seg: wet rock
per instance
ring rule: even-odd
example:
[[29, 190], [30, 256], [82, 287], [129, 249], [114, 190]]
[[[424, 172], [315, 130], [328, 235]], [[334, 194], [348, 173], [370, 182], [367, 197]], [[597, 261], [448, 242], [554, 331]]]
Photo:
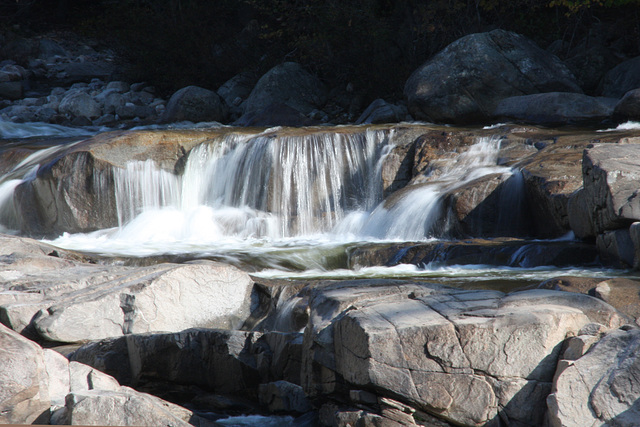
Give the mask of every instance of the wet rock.
[[618, 230], [608, 231], [597, 236], [596, 245], [601, 256], [604, 260], [614, 265], [618, 265], [624, 268], [632, 267], [634, 264], [635, 249], [628, 229], [620, 229]]
[[216, 130], [210, 131], [139, 131], [103, 133], [74, 146], [67, 151], [43, 160], [37, 174], [36, 179], [21, 184], [14, 192], [22, 231], [33, 236], [59, 235], [64, 232], [83, 232], [118, 226], [118, 216], [115, 202], [114, 171], [118, 168], [126, 168], [127, 163], [138, 160], [155, 162], [159, 167], [171, 171], [175, 171], [178, 163], [194, 146], [216, 135]]
[[640, 330], [636, 329], [627, 330], [619, 329], [608, 333], [584, 355], [576, 360], [559, 365], [565, 369], [558, 373], [553, 385], [553, 391], [547, 400], [549, 412], [549, 425], [556, 426], [615, 425], [634, 425], [640, 416], [640, 409], [637, 403], [640, 396], [637, 386], [638, 366], [638, 347], [640, 343]]
[[272, 383], [260, 384], [259, 390], [259, 402], [272, 413], [283, 412], [292, 413], [290, 412], [304, 413], [308, 412], [313, 408], [307, 399], [301, 386], [284, 381], [270, 382]]
[[166, 109], [161, 119], [162, 122], [190, 121], [195, 122], [216, 121], [220, 122], [224, 121], [227, 115], [227, 106], [215, 92], [195, 86], [188, 86], [177, 91], [172, 96], [167, 104]]
[[494, 113], [497, 121], [512, 121], [551, 126], [571, 124], [592, 124], [604, 121], [611, 118], [615, 106], [618, 101], [618, 98], [598, 98], [576, 93], [549, 92], [545, 93], [511, 97], [503, 99], [499, 102]]
[[602, 95], [608, 97], [621, 98], [629, 91], [640, 88], [640, 56], [621, 63], [605, 74], [603, 81]]
[[271, 69], [259, 79], [246, 101], [245, 112], [251, 112], [263, 110], [274, 104], [285, 104], [305, 115], [316, 109], [321, 109], [326, 101], [327, 96], [325, 87], [319, 79], [304, 69], [300, 64], [292, 62], [286, 62]]
[[622, 321], [613, 308], [593, 298], [549, 291], [520, 292], [507, 295], [493, 291], [460, 291], [434, 285], [386, 284], [364, 286], [348, 282], [315, 289], [310, 299], [311, 317], [305, 333], [303, 379], [306, 392], [312, 396], [325, 396], [339, 391], [342, 387], [374, 389], [379, 396], [388, 396], [447, 421], [464, 425], [483, 425], [497, 417], [525, 425], [542, 425], [546, 397], [550, 390], [562, 343], [569, 333], [577, 334], [583, 326], [597, 321], [608, 328], [620, 325]]
[[404, 95], [408, 102], [409, 113], [416, 119], [442, 123], [463, 123], [488, 121], [500, 100], [508, 97], [548, 92], [582, 92], [568, 68], [557, 57], [544, 51], [523, 36], [502, 30], [495, 30], [490, 32], [474, 34], [464, 37], [451, 44], [414, 72], [405, 84]]
[[359, 247], [349, 253], [349, 264], [351, 268], [381, 265], [390, 266], [401, 264], [426, 265], [430, 263], [436, 263], [444, 265], [472, 265], [479, 264], [531, 268], [542, 266], [549, 266], [566, 267], [576, 265], [588, 265], [596, 262], [598, 253], [593, 245], [575, 242], [530, 242], [514, 239], [503, 239], [498, 238], [489, 240], [475, 239], [460, 241], [424, 243], [420, 244], [373, 244]]

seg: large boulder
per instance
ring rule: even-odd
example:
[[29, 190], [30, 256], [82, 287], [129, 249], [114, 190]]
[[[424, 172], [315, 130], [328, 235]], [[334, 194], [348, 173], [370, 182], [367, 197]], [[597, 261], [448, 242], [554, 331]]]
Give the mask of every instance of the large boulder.
[[576, 334], [586, 325], [596, 322], [606, 329], [619, 326], [624, 321], [612, 307], [597, 299], [575, 294], [547, 291], [525, 291], [507, 295], [494, 291], [464, 291], [433, 285], [378, 283], [371, 281], [366, 284], [357, 281], [318, 287], [310, 297], [310, 321], [305, 331], [303, 381], [306, 392], [319, 398], [345, 390], [372, 390], [378, 395], [392, 398], [457, 425], [480, 426], [499, 418], [511, 425], [543, 425], [547, 395], [550, 391], [563, 342], [568, 335]]
[[558, 58], [544, 51], [524, 36], [501, 30], [495, 30], [487, 33], [472, 34], [464, 37], [451, 44], [415, 71], [407, 81], [404, 90], [410, 112], [415, 119], [437, 122], [454, 123], [483, 122], [491, 117], [499, 101], [508, 97], [548, 92], [582, 92], [572, 74]]
[[225, 102], [215, 92], [196, 86], [189, 86], [179, 90], [172, 95], [160, 120], [165, 123], [172, 122], [185, 121], [198, 122], [213, 121], [222, 122], [226, 119], [228, 112], [228, 108]]
[[611, 118], [614, 108], [619, 100], [615, 98], [597, 98], [578, 93], [552, 92], [546, 93], [518, 96], [506, 98], [500, 101], [494, 113], [497, 120], [521, 122], [545, 125], [550, 126], [572, 124], [591, 124], [601, 122]]
[[150, 331], [179, 331], [192, 327], [215, 327], [230, 328], [239, 327], [250, 313], [252, 282], [248, 275], [233, 267], [212, 263], [177, 265], [165, 264], [131, 271], [121, 277], [78, 291], [50, 303], [48, 308], [39, 312], [32, 321], [40, 336], [52, 341], [75, 342]]
[[318, 78], [307, 71], [300, 64], [293, 62], [286, 62], [273, 68], [260, 78], [246, 101], [245, 112], [261, 111], [273, 104], [285, 104], [305, 115], [316, 109], [323, 107], [327, 97], [326, 90], [323, 84]]
[[624, 138], [617, 144], [595, 144], [584, 150], [582, 166], [583, 172], [583, 189], [572, 196], [569, 211], [569, 219], [571, 227], [578, 237], [592, 237], [609, 230], [628, 227], [632, 222], [640, 220], [640, 202], [638, 197], [638, 187], [637, 183], [640, 178], [640, 165], [637, 161], [640, 151], [640, 147], [635, 138]]
[[549, 411], [549, 425], [553, 427], [565, 426], [570, 427], [601, 425], [611, 425], [630, 426], [637, 425], [640, 414], [640, 390], [638, 386], [638, 377], [640, 373], [640, 330], [636, 329], [627, 330], [619, 329], [608, 333], [598, 342], [593, 345], [592, 333], [585, 331], [573, 339], [583, 350], [578, 352], [566, 352], [559, 366], [559, 371], [553, 385], [553, 392], [547, 399]]
[[640, 88], [640, 56], [621, 63], [606, 73], [603, 82], [602, 96], [618, 98], [622, 98], [628, 91]]

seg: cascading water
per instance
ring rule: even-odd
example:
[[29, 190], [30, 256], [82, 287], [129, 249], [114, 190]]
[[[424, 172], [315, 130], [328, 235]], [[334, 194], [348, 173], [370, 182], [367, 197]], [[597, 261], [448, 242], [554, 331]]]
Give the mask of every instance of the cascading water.
[[[481, 177], [492, 174], [502, 174], [508, 177], [520, 174], [508, 167], [497, 166], [498, 155], [500, 148], [500, 139], [495, 138], [480, 138], [478, 142], [452, 160], [437, 176], [427, 178], [427, 182], [407, 187], [395, 196], [377, 206], [370, 214], [355, 213], [358, 219], [350, 222], [347, 228], [342, 227], [341, 231], [348, 231], [356, 235], [380, 239], [417, 241], [432, 237], [445, 237], [449, 227], [442, 224], [447, 222], [446, 214], [443, 210], [443, 196]], [[509, 210], [519, 209], [522, 200], [522, 187], [516, 183], [509, 191], [510, 203]]]

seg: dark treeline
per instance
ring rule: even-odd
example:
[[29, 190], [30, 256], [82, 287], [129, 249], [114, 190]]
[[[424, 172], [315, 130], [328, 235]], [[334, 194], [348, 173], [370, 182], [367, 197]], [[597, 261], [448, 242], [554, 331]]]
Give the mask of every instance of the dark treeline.
[[466, 34], [500, 28], [525, 34], [544, 48], [556, 40], [564, 40], [563, 51], [568, 54], [578, 46], [598, 42], [615, 47], [621, 58], [637, 55], [639, 50], [640, 4], [639, 0], [429, 0], [118, 0], [0, 0], [0, 19], [5, 31], [19, 27], [36, 33], [54, 30], [70, 30], [99, 40], [117, 50], [133, 65], [131, 79], [148, 81], [166, 94], [192, 83], [214, 89], [238, 72], [247, 71], [257, 75], [285, 60], [298, 61], [322, 78], [331, 87], [343, 87], [350, 83], [357, 92], [368, 98], [381, 97], [400, 98], [404, 82], [413, 70], [446, 45]]

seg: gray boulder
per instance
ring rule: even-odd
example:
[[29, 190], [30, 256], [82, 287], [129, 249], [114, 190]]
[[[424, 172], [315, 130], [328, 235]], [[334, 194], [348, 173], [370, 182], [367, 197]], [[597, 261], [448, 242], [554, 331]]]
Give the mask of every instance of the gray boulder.
[[85, 117], [89, 119], [94, 119], [100, 117], [101, 113], [100, 105], [87, 93], [79, 91], [70, 91], [61, 101], [59, 107], [59, 112], [67, 115], [71, 117]]
[[[640, 418], [640, 390], [638, 386], [638, 377], [640, 373], [640, 329], [631, 330], [616, 330], [608, 333], [584, 354], [565, 354], [559, 366], [559, 371], [553, 385], [553, 393], [548, 397], [549, 423], [552, 427], [564, 426], [569, 427], [604, 425], [635, 426]], [[584, 333], [575, 338], [587, 341], [591, 334]]]
[[52, 350], [44, 349], [0, 324], [0, 423], [9, 424], [122, 425], [168, 425], [187, 426], [189, 421], [197, 423], [201, 420], [190, 411], [160, 399], [119, 385], [115, 379], [88, 366], [75, 362], [70, 362], [62, 355]]
[[562, 344], [568, 334], [576, 334], [586, 325], [596, 322], [607, 328], [619, 326], [624, 321], [612, 307], [599, 300], [581, 295], [549, 291], [527, 291], [507, 295], [494, 291], [464, 291], [433, 285], [378, 283], [371, 281], [365, 285], [356, 281], [316, 288], [310, 297], [310, 322], [305, 331], [303, 385], [308, 394], [319, 397], [332, 394], [341, 388], [374, 390], [378, 396], [387, 396], [457, 425], [479, 426], [500, 419], [509, 424], [538, 426], [543, 424], [547, 396], [550, 390]]
[[183, 121], [199, 122], [212, 121], [224, 122], [227, 116], [228, 109], [225, 103], [215, 92], [196, 86], [189, 86], [179, 90], [172, 95], [160, 120], [166, 123], [172, 122]]
[[611, 117], [618, 100], [614, 98], [598, 98], [577, 93], [552, 92], [546, 93], [518, 96], [506, 98], [500, 101], [494, 113], [497, 120], [502, 121], [513, 121], [552, 126], [559, 125], [587, 123], [591, 124], [603, 121]]
[[170, 265], [166, 264], [130, 271], [121, 277], [80, 290], [50, 302], [50, 306], [45, 310], [41, 310], [32, 321], [40, 336], [51, 341], [74, 342], [152, 331], [179, 331], [192, 327], [215, 327], [230, 328], [239, 327], [250, 312], [252, 282], [248, 275], [233, 267], [212, 263], [185, 265]]
[[640, 120], [640, 88], [631, 90], [625, 94], [616, 105], [614, 109], [614, 118], [621, 120]]
[[472, 34], [464, 37], [451, 44], [415, 71], [405, 84], [404, 93], [411, 115], [417, 119], [443, 123], [461, 123], [486, 121], [491, 117], [500, 100], [508, 97], [548, 92], [582, 92], [575, 79], [563, 63], [555, 56], [541, 49], [531, 41], [523, 36], [502, 30], [496, 30], [486, 33]]
[[602, 96], [617, 98], [622, 98], [628, 91], [640, 88], [640, 56], [621, 63], [605, 74], [603, 82]]
[[225, 102], [229, 107], [232, 118], [237, 118], [244, 112], [244, 106], [243, 104], [249, 96], [257, 80], [252, 73], [240, 73], [226, 82], [218, 89], [217, 93]]
[[273, 104], [285, 104], [305, 115], [316, 109], [321, 109], [326, 101], [327, 97], [326, 89], [319, 79], [304, 69], [300, 64], [292, 62], [286, 62], [273, 68], [260, 78], [246, 101], [245, 112], [251, 112], [263, 110]]

